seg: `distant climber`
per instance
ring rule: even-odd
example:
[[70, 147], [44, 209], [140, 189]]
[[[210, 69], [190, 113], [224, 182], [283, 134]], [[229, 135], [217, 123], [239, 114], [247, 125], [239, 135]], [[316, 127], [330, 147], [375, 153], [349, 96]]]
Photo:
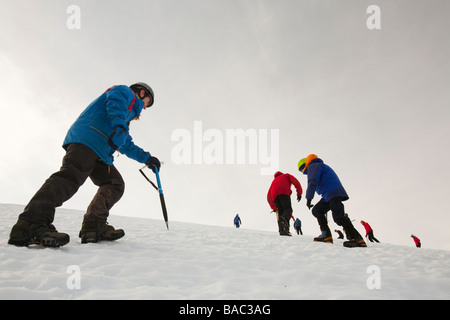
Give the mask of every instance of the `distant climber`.
[[416, 236], [412, 234], [411, 236], [413, 239], [417, 248], [421, 248], [421, 243], [420, 239], [416, 237]]
[[242, 222], [238, 214], [237, 213], [234, 219], [234, 224], [236, 228], [240, 228], [240, 226], [242, 223]]
[[366, 239], [368, 236], [368, 239], [372, 242], [376, 241], [375, 242], [379, 243], [379, 239], [378, 241], [374, 236], [372, 227], [366, 222], [362, 220], [361, 219], [361, 223], [364, 227], [366, 231]]
[[298, 236], [299, 235], [303, 235], [301, 227], [302, 226], [301, 222], [302, 221], [298, 218], [297, 217], [294, 223], [294, 228], [296, 231]]

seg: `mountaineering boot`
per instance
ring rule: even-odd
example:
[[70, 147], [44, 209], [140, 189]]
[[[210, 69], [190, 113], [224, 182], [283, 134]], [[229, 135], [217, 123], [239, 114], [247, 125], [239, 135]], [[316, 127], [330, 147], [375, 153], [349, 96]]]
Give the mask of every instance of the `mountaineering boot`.
[[333, 241], [331, 231], [329, 228], [328, 223], [325, 217], [323, 216], [322, 216], [318, 218], [317, 217], [321, 232], [321, 235], [313, 239], [315, 240], [312, 240], [316, 242], [333, 243]]
[[342, 226], [349, 236], [350, 240], [343, 243], [343, 246], [351, 248], [352, 247], [367, 247], [367, 246], [360, 233], [356, 230], [348, 217], [347, 218], [347, 219], [342, 222]]
[[288, 231], [283, 230], [279, 232], [279, 235], [282, 236], [292, 236], [290, 232]]
[[350, 247], [348, 248], [357, 247], [367, 247], [366, 243], [365, 242], [361, 236], [360, 238], [356, 239], [352, 239], [348, 241], [345, 241], [343, 244], [344, 247]]
[[58, 232], [55, 227], [51, 224], [34, 224], [22, 219], [19, 219], [10, 232], [10, 236], [8, 244], [19, 246], [27, 246], [35, 244], [40, 245], [46, 247], [58, 247], [63, 246], [69, 242], [70, 238], [68, 234]]
[[322, 234], [317, 237], [315, 237], [313, 241], [316, 242], [333, 243], [333, 241], [331, 233], [327, 225], [326, 230], [322, 230]]
[[279, 220], [278, 225], [279, 223], [279, 235], [282, 236], [292, 236], [289, 230], [289, 222], [284, 219], [284, 217], [280, 217]]
[[317, 218], [319, 226], [320, 226], [321, 233], [322, 234], [317, 237], [315, 237], [313, 241], [317, 242], [332, 243], [333, 243], [333, 241], [331, 231], [329, 228], [327, 220], [325, 216], [321, 216]]
[[82, 224], [82, 228], [79, 233], [79, 237], [81, 238], [81, 244], [90, 243], [95, 243], [102, 240], [109, 241], [113, 241], [122, 238], [126, 233], [121, 229], [117, 229], [117, 230], [106, 222], [100, 222], [85, 222]]
[[332, 243], [333, 243], [333, 240], [331, 235], [327, 235], [323, 236], [324, 235], [320, 235], [317, 237], [315, 237], [313, 241], [315, 242]]

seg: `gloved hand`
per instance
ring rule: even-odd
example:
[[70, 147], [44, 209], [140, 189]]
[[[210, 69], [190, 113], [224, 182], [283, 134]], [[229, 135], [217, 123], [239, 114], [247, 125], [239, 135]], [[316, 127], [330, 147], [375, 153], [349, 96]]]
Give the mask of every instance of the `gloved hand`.
[[160, 161], [155, 157], [151, 156], [147, 161], [145, 164], [155, 173], [155, 165], [157, 168], [159, 173], [161, 164]]
[[121, 126], [117, 126], [115, 127], [114, 127], [112, 132], [108, 138], [108, 145], [115, 150], [119, 149], [119, 148], [125, 144], [127, 136], [127, 133], [125, 128]]
[[315, 206], [311, 204], [312, 199], [311, 201], [311, 199], [307, 199], [307, 201], [306, 206], [307, 206], [309, 210], [313, 207]]
[[299, 203], [302, 197], [300, 194], [298, 197], [297, 195], [297, 200]]

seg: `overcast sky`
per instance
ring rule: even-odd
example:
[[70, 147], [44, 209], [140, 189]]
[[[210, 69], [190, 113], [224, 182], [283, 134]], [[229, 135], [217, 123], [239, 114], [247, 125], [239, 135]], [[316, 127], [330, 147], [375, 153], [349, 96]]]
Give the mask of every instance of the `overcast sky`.
[[[131, 125], [131, 134], [137, 144], [164, 162], [161, 175], [170, 220], [231, 226], [236, 212], [242, 217], [243, 227], [277, 232], [276, 220], [265, 198], [273, 176], [260, 174], [265, 166], [259, 156], [255, 165], [246, 159], [244, 164], [194, 164], [194, 141], [201, 142], [200, 151], [208, 153], [218, 137], [226, 140], [226, 131], [242, 129], [255, 133], [273, 132], [279, 132], [278, 150], [279, 170], [293, 174], [306, 190], [306, 178], [297, 171], [298, 160], [314, 152], [336, 171], [351, 199], [344, 204], [358, 231], [365, 232], [359, 220], [369, 221], [380, 241], [412, 246], [411, 232], [422, 239], [423, 246], [450, 250], [448, 235], [450, 221], [449, 188], [450, 42], [449, 1], [415, 1], [224, 0], [82, 1], [0, 0], [0, 93], [2, 152], [0, 159], [0, 202], [26, 204], [50, 174], [58, 170], [64, 153], [61, 144], [69, 127], [86, 106], [112, 85], [145, 81], [155, 90], [155, 104]], [[110, 214], [162, 219], [158, 195], [137, 171], [142, 165], [121, 155], [114, 161], [126, 183], [126, 193]], [[176, 132], [190, 133], [192, 141], [192, 164], [178, 164], [173, 154], [181, 141], [171, 139]], [[304, 233], [309, 236], [319, 235], [319, 228], [303, 200], [298, 204], [292, 196], [294, 215], [302, 220]], [[64, 207], [85, 210], [97, 189], [88, 181]], [[373, 3], [381, 9], [380, 29], [369, 30], [366, 23], [372, 14], [365, 11]], [[271, 144], [258, 144], [258, 152], [270, 151]], [[76, 4], [80, 10], [79, 16], [69, 9]], [[64, 232], [56, 216], [55, 226]], [[330, 220], [330, 229], [338, 227]], [[321, 198], [316, 194], [313, 204]]]

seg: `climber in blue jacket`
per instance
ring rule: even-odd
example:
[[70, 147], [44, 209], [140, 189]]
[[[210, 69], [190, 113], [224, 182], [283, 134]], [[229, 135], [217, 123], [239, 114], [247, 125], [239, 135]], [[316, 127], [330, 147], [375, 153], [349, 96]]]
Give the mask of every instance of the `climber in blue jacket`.
[[[139, 118], [142, 110], [152, 105], [153, 94], [149, 93], [147, 98], [139, 99], [130, 87], [122, 85], [112, 87], [99, 97], [86, 108], [70, 128], [63, 143], [64, 148], [74, 143], [80, 143], [88, 147], [94, 151], [105, 164], [113, 166], [113, 154], [116, 150], [141, 163], [146, 163], [150, 157], [150, 153], [144, 151], [133, 143], [132, 138], [129, 134], [129, 129], [130, 121]], [[151, 99], [151, 103], [146, 104], [147, 99]], [[147, 90], [152, 90], [149, 86]]]
[[234, 224], [236, 228], [240, 228], [240, 226], [242, 223], [240, 218], [238, 214], [237, 214], [234, 219]]
[[145, 83], [139, 82], [130, 86], [120, 85], [109, 88], [87, 107], [69, 129], [62, 146], [66, 151], [60, 170], [51, 175], [30, 201], [11, 230], [9, 244], [24, 246], [35, 244], [52, 247], [58, 247], [66, 244], [71, 240], [67, 234], [58, 232], [53, 224], [55, 209], [73, 196], [88, 177], [99, 187], [84, 216], [81, 230], [79, 235], [82, 243], [95, 242], [102, 240], [112, 241], [124, 237], [124, 231], [107, 224], [110, 209], [123, 196], [125, 184], [118, 170], [113, 164], [113, 153], [117, 151], [126, 155], [130, 158], [145, 164], [153, 170], [160, 169], [160, 163], [158, 159], [134, 144], [129, 132], [129, 126], [131, 121], [139, 118], [142, 111], [153, 105], [154, 101], [154, 93], [150, 86]]
[[[344, 247], [367, 247], [365, 242], [348, 217], [345, 213], [343, 202], [350, 199], [340, 180], [334, 170], [314, 154], [310, 154], [305, 158], [301, 159], [298, 164], [299, 171], [306, 175], [308, 179], [308, 185], [306, 193], [306, 205], [308, 209], [312, 209], [313, 216], [317, 218], [321, 233], [318, 237], [314, 238], [316, 242], [333, 243], [332, 235], [327, 220], [327, 212], [331, 210], [333, 219], [336, 224], [343, 227], [350, 236], [350, 240], [343, 243]], [[314, 205], [311, 203], [315, 193], [321, 195], [321, 200]]]

